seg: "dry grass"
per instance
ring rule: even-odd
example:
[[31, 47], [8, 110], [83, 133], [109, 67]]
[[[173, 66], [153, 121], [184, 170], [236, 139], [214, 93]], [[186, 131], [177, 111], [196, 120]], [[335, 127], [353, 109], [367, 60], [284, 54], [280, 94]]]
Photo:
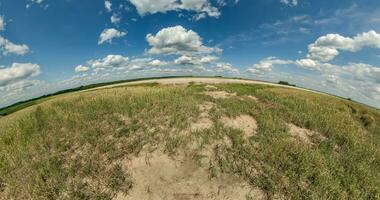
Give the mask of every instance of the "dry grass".
[[[243, 198], [324, 199], [380, 199], [380, 115], [378, 111], [347, 101], [328, 96], [292, 89], [261, 85], [219, 84], [206, 88], [203, 84], [175, 85], [163, 85], [151, 84], [145, 85], [111, 88], [84, 92], [50, 100], [23, 112], [0, 119], [0, 199], [123, 199], [128, 197], [162, 199], [200, 199]], [[206, 90], [221, 91], [228, 94], [228, 98], [215, 98], [205, 94]], [[193, 123], [207, 118], [209, 126], [204, 129], [192, 129]]]

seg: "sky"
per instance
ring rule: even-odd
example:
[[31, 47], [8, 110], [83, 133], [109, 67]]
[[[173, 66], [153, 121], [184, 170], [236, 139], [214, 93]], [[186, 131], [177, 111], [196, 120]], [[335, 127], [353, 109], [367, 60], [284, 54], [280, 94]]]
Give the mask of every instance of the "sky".
[[159, 76], [190, 75], [238, 77], [275, 82], [287, 81], [298, 86], [329, 93], [347, 98], [380, 108], [380, 1], [374, 0], [187, 0], [0, 0], [0, 107], [61, 90], [94, 83], [135, 78]]

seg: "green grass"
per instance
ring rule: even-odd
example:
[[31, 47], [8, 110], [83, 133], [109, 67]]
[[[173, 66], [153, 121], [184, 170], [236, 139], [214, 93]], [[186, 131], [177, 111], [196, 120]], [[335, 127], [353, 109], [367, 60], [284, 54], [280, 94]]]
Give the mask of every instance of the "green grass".
[[[125, 158], [131, 158], [145, 151], [153, 151], [162, 147], [165, 153], [175, 156], [185, 152], [201, 165], [201, 150], [225, 137], [229, 138], [231, 145], [221, 144], [212, 149], [213, 155], [208, 166], [211, 178], [221, 173], [233, 174], [241, 177], [253, 186], [264, 190], [269, 198], [282, 197], [286, 199], [380, 199], [380, 111], [339, 98], [292, 89], [260, 85], [227, 84], [215, 85], [221, 90], [236, 92], [238, 96], [249, 95], [256, 96], [260, 101], [246, 100], [236, 97], [225, 99], [214, 99], [201, 93], [204, 89], [203, 85], [175, 86], [150, 85], [146, 85], [111, 88], [69, 95], [64, 98], [57, 98], [41, 103], [30, 111], [0, 124], [0, 199], [111, 199], [120, 193], [127, 194], [134, 188], [135, 181], [128, 169], [123, 168]], [[223, 116], [234, 117], [246, 113], [258, 121], [258, 132], [248, 140], [244, 140], [240, 131], [224, 127], [218, 120]], [[200, 113], [197, 106], [205, 101], [213, 102], [216, 106], [209, 112], [214, 125], [211, 129], [190, 134], [181, 134]], [[318, 132], [327, 138], [311, 146], [292, 138], [287, 131], [287, 122]], [[189, 144], [195, 141], [197, 146], [196, 150], [189, 151]]]

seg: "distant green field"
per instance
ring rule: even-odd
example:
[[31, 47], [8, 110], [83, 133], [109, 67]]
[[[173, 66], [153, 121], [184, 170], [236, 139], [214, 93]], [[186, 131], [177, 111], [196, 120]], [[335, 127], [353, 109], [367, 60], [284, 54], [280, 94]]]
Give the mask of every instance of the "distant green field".
[[[140, 187], [143, 174], [137, 174], [130, 166], [137, 159], [146, 154], [157, 155], [181, 163], [194, 164], [207, 173], [205, 177], [214, 183], [223, 184], [221, 177], [228, 175], [248, 184], [252, 188], [258, 188], [265, 195], [265, 199], [380, 199], [380, 114], [378, 110], [343, 99], [295, 89], [262, 85], [228, 84], [219, 84], [209, 85], [195, 84], [174, 86], [170, 85], [147, 84], [135, 86], [123, 86], [72, 94], [46, 101], [35, 101], [40, 104], [27, 112], [16, 114], [12, 119], [0, 118], [7, 123], [0, 123], [0, 199], [118, 199], [127, 199]], [[246, 135], [242, 129], [228, 127], [229, 119], [254, 119], [257, 126], [252, 134]], [[156, 178], [151, 183], [165, 183], [162, 191], [171, 186], [166, 179]], [[143, 194], [149, 195], [155, 192], [161, 192], [152, 185]], [[205, 198], [201, 189], [194, 197]], [[252, 192], [246, 195], [246, 199], [256, 199]], [[227, 185], [239, 184], [231, 178]], [[151, 176], [160, 172], [153, 169]], [[207, 127], [203, 129], [192, 129], [198, 127]], [[191, 169], [184, 167], [185, 172]]]
[[[142, 78], [126, 80], [117, 81], [102, 83], [93, 84], [65, 90], [60, 91], [50, 94], [35, 98], [24, 101], [18, 102], [9, 106], [2, 108], [0, 108], [0, 116], [5, 116], [18, 111], [25, 108], [42, 102], [51, 98], [48, 97], [51, 97], [72, 92], [80, 91], [110, 85], [131, 82], [144, 80], [157, 79], [169, 78], [170, 77], [153, 77], [151, 78]], [[190, 76], [171, 76], [170, 78], [183, 77], [192, 77]]]

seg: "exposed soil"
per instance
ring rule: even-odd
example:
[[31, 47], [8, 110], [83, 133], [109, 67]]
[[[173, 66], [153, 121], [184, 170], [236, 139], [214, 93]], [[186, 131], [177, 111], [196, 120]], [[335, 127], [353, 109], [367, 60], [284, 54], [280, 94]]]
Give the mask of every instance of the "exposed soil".
[[303, 142], [308, 145], [314, 145], [314, 139], [321, 141], [326, 139], [323, 135], [315, 131], [314, 131], [299, 127], [291, 123], [287, 124], [289, 131], [289, 132], [293, 137], [297, 137], [298, 138]]
[[210, 91], [217, 90], [218, 88], [216, 86], [212, 85], [207, 85], [203, 88], [205, 88], [205, 90]]
[[248, 196], [254, 199], [265, 199], [265, 193], [258, 189], [251, 189], [249, 184], [234, 176], [224, 174], [217, 178], [209, 178], [209, 174], [207, 170], [200, 167], [194, 162], [190, 160], [175, 158], [174, 159], [159, 151], [150, 153], [133, 158], [125, 162], [125, 165], [131, 173], [134, 181], [134, 186], [128, 196], [119, 195], [114, 199], [119, 200], [127, 199], [158, 200], [164, 199], [169, 200], [188, 200], [192, 199], [196, 200], [211, 199], [220, 200], [218, 199], [233, 200], [246, 200]]
[[258, 101], [258, 98], [254, 96], [250, 95], [246, 95], [248, 96], [244, 96], [247, 98], [254, 101]]
[[199, 106], [199, 111], [201, 112], [198, 120], [194, 122], [190, 125], [190, 130], [193, 131], [200, 131], [208, 129], [212, 127], [213, 125], [213, 121], [210, 119], [209, 112], [212, 108], [214, 105], [214, 104], [210, 102], [206, 102], [200, 105]]
[[236, 96], [236, 93], [229, 93], [225, 91], [206, 91], [205, 94], [212, 97], [216, 99], [223, 99], [230, 98]]
[[243, 133], [244, 138], [247, 139], [256, 133], [257, 128], [258, 128], [256, 120], [252, 117], [248, 115], [241, 115], [233, 119], [225, 117], [222, 118], [221, 121], [226, 127], [228, 127], [241, 130]]

